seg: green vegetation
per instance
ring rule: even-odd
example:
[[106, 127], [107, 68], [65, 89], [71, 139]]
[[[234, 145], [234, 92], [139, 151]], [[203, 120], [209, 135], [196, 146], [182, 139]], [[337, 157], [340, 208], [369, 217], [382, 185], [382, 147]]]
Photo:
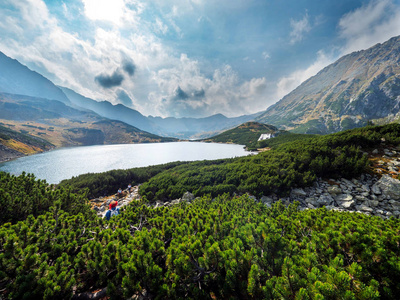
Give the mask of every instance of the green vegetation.
[[245, 196], [232, 198], [222, 196], [212, 200], [209, 196], [199, 199], [190, 204], [183, 203], [167, 208], [153, 209], [139, 203], [133, 203], [117, 217], [112, 218], [109, 222], [93, 217], [66, 213], [54, 206], [48, 212], [36, 218], [31, 216], [15, 225], [5, 224], [0, 229], [0, 281], [4, 298], [13, 299], [68, 299], [75, 293], [107, 288], [107, 294], [113, 299], [129, 298], [134, 295], [144, 295], [149, 299], [369, 299], [395, 299], [400, 292], [398, 278], [400, 274], [398, 249], [400, 225], [399, 220], [385, 220], [364, 215], [329, 211], [325, 209], [298, 211], [295, 205], [286, 208], [279, 203], [269, 208]]
[[235, 128], [226, 131], [216, 136], [202, 140], [207, 142], [226, 143], [233, 143], [242, 145], [246, 145], [247, 149], [254, 150], [258, 147], [258, 139], [261, 134], [273, 133], [275, 134], [279, 132], [277, 128], [271, 125], [264, 124], [255, 122], [249, 122], [242, 124]]
[[[366, 170], [368, 165], [362, 150], [378, 147], [382, 143], [396, 145], [400, 143], [400, 124], [369, 127], [283, 144], [270, 151], [255, 156], [223, 160], [185, 163], [181, 162], [152, 167], [79, 176], [70, 181], [73, 187], [67, 187], [67, 180], [56, 189], [31, 175], [13, 176], [0, 172], [0, 204], [2, 208], [0, 232], [0, 299], [69, 299], [76, 294], [106, 289], [109, 299], [126, 299], [137, 295], [150, 299], [396, 299], [400, 293], [400, 219], [387, 220], [362, 214], [332, 211], [321, 209], [300, 211], [295, 203], [286, 208], [280, 201], [269, 208], [245, 195], [233, 196], [223, 192], [233, 186], [237, 192], [265, 193], [272, 191], [283, 193], [292, 186], [312, 183], [314, 176], [354, 176]], [[106, 221], [97, 217], [89, 208], [80, 189], [92, 186], [93, 192], [101, 193], [101, 181], [109, 188], [126, 184], [147, 181], [141, 186], [145, 197], [121, 209], [121, 214]], [[198, 195], [207, 194], [191, 202], [153, 209], [146, 201], [170, 196], [187, 188]]]
[[11, 175], [0, 171], [0, 205], [1, 209], [0, 220], [0, 225], [9, 222], [15, 223], [18, 221], [25, 220], [29, 215], [38, 216], [48, 211], [50, 206], [57, 204], [62, 210], [75, 214], [80, 212], [86, 214], [91, 211], [87, 206], [87, 198], [84, 193], [78, 194], [72, 193], [71, 188], [60, 187], [55, 191], [53, 186], [48, 184], [42, 180], [36, 180], [33, 174], [23, 174], [19, 176]]
[[58, 186], [67, 188], [68, 187], [72, 188], [72, 191], [77, 193], [87, 188], [88, 190], [88, 197], [93, 198], [112, 194], [116, 193], [119, 188], [124, 188], [129, 184], [136, 185], [144, 182], [161, 172], [175, 167], [182, 164], [187, 164], [180, 162], [173, 162], [171, 163], [147, 167], [142, 167], [123, 170], [113, 170], [101, 173], [90, 173], [77, 176], [67, 180], [63, 180]]
[[[114, 193], [119, 187], [123, 187], [130, 183], [134, 184], [143, 183], [139, 192], [150, 201], [180, 198], [185, 191], [190, 191], [196, 196], [210, 195], [214, 196], [226, 193], [236, 193], [240, 194], [249, 193], [256, 196], [267, 195], [271, 193], [282, 195], [289, 192], [290, 188], [311, 185], [317, 176], [331, 178], [341, 176], [349, 178], [358, 176], [362, 173], [367, 171], [369, 165], [367, 157], [363, 155], [362, 150], [379, 146], [383, 137], [389, 143], [396, 145], [400, 144], [400, 124], [391, 125], [361, 128], [324, 136], [316, 136], [280, 144], [271, 150], [257, 155], [239, 158], [212, 161], [180, 162], [159, 166], [113, 171], [104, 173], [83, 175], [62, 182], [61, 185], [72, 185], [74, 192], [87, 187], [91, 197]], [[288, 140], [295, 139], [303, 135], [288, 135]], [[283, 135], [277, 143], [283, 142], [285, 139]]]

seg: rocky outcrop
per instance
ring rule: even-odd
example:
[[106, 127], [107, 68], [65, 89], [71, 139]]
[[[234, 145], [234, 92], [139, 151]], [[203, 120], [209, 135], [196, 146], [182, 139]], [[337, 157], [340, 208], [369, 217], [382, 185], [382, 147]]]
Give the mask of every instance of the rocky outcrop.
[[300, 188], [293, 189], [288, 197], [281, 198], [274, 195], [267, 197], [263, 195], [259, 201], [269, 206], [280, 200], [286, 205], [298, 200], [301, 209], [310, 209], [319, 208], [324, 206], [330, 210], [349, 211], [362, 213], [379, 216], [385, 218], [392, 216], [396, 217], [400, 217], [400, 181], [387, 175], [381, 177], [364, 174], [360, 178], [349, 180], [344, 178], [333, 180], [335, 179], [326, 180], [318, 179], [312, 187]]

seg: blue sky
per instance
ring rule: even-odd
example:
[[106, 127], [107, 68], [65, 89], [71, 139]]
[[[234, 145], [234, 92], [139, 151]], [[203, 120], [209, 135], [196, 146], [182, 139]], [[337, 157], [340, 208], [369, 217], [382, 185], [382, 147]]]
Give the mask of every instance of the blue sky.
[[302, 82], [343, 55], [369, 47], [400, 34], [400, 0], [253, 0], [154, 0], [150, 1], [134, 0], [72, 0], [68, 1], [52, 0], [0, 0], [0, 51], [44, 75], [57, 84], [71, 88], [85, 96], [98, 100], [107, 100], [115, 104], [121, 103], [138, 110], [145, 115], [185, 117], [201, 117], [219, 113], [231, 116], [253, 113], [263, 110], [280, 99]]

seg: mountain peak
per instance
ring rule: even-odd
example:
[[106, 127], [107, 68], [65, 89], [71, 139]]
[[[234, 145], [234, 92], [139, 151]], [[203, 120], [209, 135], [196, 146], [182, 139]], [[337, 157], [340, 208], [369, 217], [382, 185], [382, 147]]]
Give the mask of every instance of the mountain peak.
[[324, 68], [314, 76], [304, 82], [294, 90], [264, 112], [255, 120], [270, 124], [273, 124], [282, 128], [304, 133], [328, 133], [363, 126], [371, 119], [379, 119], [398, 114], [400, 106], [400, 37], [394, 37], [384, 43], [376, 45], [368, 49], [351, 53], [342, 57], [332, 64]]

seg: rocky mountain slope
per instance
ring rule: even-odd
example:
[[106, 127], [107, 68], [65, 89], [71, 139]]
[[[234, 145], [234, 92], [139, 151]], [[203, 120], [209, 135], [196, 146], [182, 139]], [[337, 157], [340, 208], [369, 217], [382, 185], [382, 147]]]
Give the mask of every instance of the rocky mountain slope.
[[395, 37], [382, 44], [378, 44], [366, 50], [354, 52], [341, 58], [334, 63], [328, 66], [302, 84], [274, 105], [270, 107], [255, 120], [303, 133], [329, 133], [362, 126], [371, 120], [385, 118], [390, 121], [399, 113], [400, 103], [400, 37]]

